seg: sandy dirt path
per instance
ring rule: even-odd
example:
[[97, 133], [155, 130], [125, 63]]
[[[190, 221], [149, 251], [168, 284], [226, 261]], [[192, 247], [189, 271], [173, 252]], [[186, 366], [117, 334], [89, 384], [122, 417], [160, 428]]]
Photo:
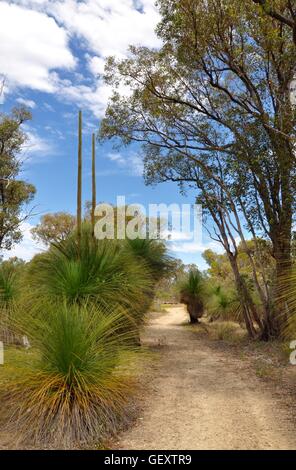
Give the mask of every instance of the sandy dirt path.
[[280, 398], [274, 395], [271, 389], [255, 375], [253, 371], [244, 371], [239, 366], [240, 360], [210, 346], [208, 339], [200, 337], [183, 324], [187, 317], [184, 307], [170, 307], [166, 313], [153, 314], [143, 336], [143, 343], [150, 347], [159, 346], [160, 359], [150, 366], [146, 376], [148, 383], [143, 402], [142, 413], [133, 427], [120, 436], [116, 448], [121, 449], [177, 450], [214, 449], [296, 449], [296, 433], [289, 411]]

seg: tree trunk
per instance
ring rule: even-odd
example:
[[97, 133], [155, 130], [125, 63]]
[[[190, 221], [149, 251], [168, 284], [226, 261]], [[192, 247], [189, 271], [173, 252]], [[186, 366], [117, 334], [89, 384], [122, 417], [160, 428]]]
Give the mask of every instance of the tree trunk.
[[[248, 333], [251, 338], [257, 338], [257, 332], [254, 326], [253, 321], [252, 314], [255, 310], [252, 304], [253, 303], [246, 286], [245, 283], [240, 274], [235, 257], [232, 253], [227, 253], [233, 272], [236, 286], [238, 294], [239, 294], [245, 323]], [[256, 314], [257, 317], [257, 311]]]
[[95, 157], [96, 159], [95, 150], [95, 134], [92, 134], [92, 202], [91, 219], [93, 235], [94, 236], [95, 222], [95, 218], [96, 198], [96, 166]]
[[78, 253], [80, 257], [81, 246], [81, 242], [82, 220], [82, 113], [83, 112], [79, 111], [78, 128], [78, 163], [77, 186], [77, 231]]

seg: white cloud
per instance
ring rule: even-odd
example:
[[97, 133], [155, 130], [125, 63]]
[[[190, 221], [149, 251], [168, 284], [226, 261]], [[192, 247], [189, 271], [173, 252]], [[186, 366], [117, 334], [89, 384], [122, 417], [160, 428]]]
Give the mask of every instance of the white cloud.
[[10, 250], [3, 250], [2, 254], [5, 260], [11, 257], [18, 257], [26, 261], [28, 261], [36, 254], [41, 252], [45, 250], [45, 246], [38, 242], [34, 241], [31, 233], [31, 228], [35, 227], [28, 222], [23, 222], [20, 227], [21, 231], [23, 235], [23, 239], [20, 243], [16, 245]]
[[135, 153], [132, 153], [128, 159], [130, 169], [135, 176], [142, 176], [144, 167], [143, 166], [143, 161], [141, 157]]
[[30, 161], [30, 163], [36, 162], [41, 158], [55, 153], [55, 149], [52, 143], [48, 140], [42, 137], [37, 133], [35, 129], [24, 125], [24, 129], [28, 138], [28, 140], [24, 146], [22, 154], [25, 160]]
[[54, 15], [56, 19], [64, 25], [70, 33], [76, 35], [85, 41], [89, 49], [101, 57], [106, 57], [110, 55], [122, 56], [126, 55], [127, 49], [130, 44], [142, 45], [152, 47], [156, 47], [160, 44], [154, 32], [155, 27], [159, 19], [158, 13], [154, 5], [154, 0], [144, 0], [140, 1], [126, 0], [86, 0], [83, 2], [74, 0], [47, 1], [47, 8], [50, 13]]
[[192, 234], [181, 231], [173, 230], [166, 230], [163, 232], [163, 236], [165, 237], [169, 237], [169, 240], [172, 241], [177, 241], [175, 242], [186, 240], [191, 240], [192, 238]]
[[99, 118], [103, 116], [110, 94], [110, 89], [101, 82], [95, 82], [93, 86], [89, 86], [82, 84], [76, 85], [67, 80], [60, 80], [56, 74], [55, 76], [55, 84], [56, 92], [60, 99], [68, 103], [75, 103], [79, 107], [83, 109], [87, 109], [91, 111], [93, 115]]
[[[43, 91], [54, 92], [54, 87], [51, 77], [51, 71], [61, 68], [66, 69], [72, 69], [75, 65], [75, 61], [73, 56], [68, 47], [68, 37], [65, 29], [59, 26], [54, 19], [41, 12], [35, 11], [2, 1], [0, 4], [0, 16], [1, 20], [0, 37], [0, 68], [1, 72], [7, 79], [10, 85], [26, 87]], [[46, 2], [38, 2], [42, 4]]]
[[[99, 80], [97, 76], [103, 73], [105, 58], [110, 55], [125, 58], [129, 44], [153, 47], [158, 47], [160, 43], [154, 31], [160, 16], [152, 0], [13, 0], [9, 3], [4, 1], [0, 5], [1, 28], [0, 37], [0, 69], [8, 77], [10, 84], [55, 93], [60, 98], [90, 111], [98, 118], [103, 116], [110, 94], [110, 89]], [[72, 69], [76, 63], [68, 45], [68, 40], [71, 36], [79, 39], [81, 50], [85, 51], [88, 71], [92, 73], [92, 83], [88, 85], [79, 83], [79, 78], [74, 72], [69, 80], [62, 80], [55, 70], [60, 69]]]
[[33, 108], [32, 109], [36, 107], [36, 103], [32, 100], [28, 99], [25, 99], [20, 97], [16, 99], [16, 102], [29, 108]]
[[172, 241], [171, 244], [169, 241], [169, 248], [172, 252], [179, 253], [197, 253], [197, 252], [201, 253], [208, 249], [211, 249], [216, 252], [220, 254], [224, 252], [222, 245], [217, 242], [199, 243], [192, 241], [186, 241], [176, 242]]
[[48, 111], [53, 112], [55, 111], [53, 107], [53, 106], [48, 103], [44, 102], [46, 103], [43, 103], [44, 108]]
[[137, 153], [133, 152], [130, 153], [126, 155], [123, 155], [119, 153], [114, 153], [110, 152], [112, 153], [107, 154], [107, 158], [112, 162], [113, 162], [120, 168], [127, 171], [130, 174], [134, 176], [142, 176], [143, 174], [143, 163], [142, 159]]
[[126, 164], [125, 163], [126, 161], [120, 153], [109, 153], [107, 156], [108, 159], [114, 162], [116, 162], [120, 165]]
[[96, 56], [92, 57], [88, 55], [86, 55], [86, 58], [88, 62], [88, 66], [93, 75], [101, 75], [104, 73], [105, 63], [105, 59], [101, 57]]

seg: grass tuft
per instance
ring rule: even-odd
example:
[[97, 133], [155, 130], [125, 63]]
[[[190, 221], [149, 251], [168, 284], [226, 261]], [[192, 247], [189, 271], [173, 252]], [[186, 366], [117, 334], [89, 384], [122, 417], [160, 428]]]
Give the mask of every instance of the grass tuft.
[[123, 324], [124, 318], [121, 313], [112, 312], [105, 313], [89, 306], [65, 305], [54, 309], [50, 304], [41, 316], [35, 319], [28, 332], [35, 353], [26, 364], [21, 364], [12, 379], [0, 384], [1, 395], [6, 405], [6, 428], [16, 433], [19, 440], [37, 443], [45, 443], [68, 448], [77, 444], [82, 445], [101, 440], [107, 435], [115, 432], [119, 422], [123, 418], [128, 399], [135, 384], [130, 372], [133, 359], [137, 351], [130, 344], [131, 332], [123, 332]]

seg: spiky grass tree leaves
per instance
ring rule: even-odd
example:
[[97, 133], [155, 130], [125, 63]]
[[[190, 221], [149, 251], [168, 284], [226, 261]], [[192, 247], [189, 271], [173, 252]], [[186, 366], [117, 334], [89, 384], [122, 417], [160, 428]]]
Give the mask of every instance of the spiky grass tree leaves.
[[138, 238], [134, 239], [126, 239], [124, 242], [124, 250], [132, 256], [145, 267], [152, 279], [152, 283], [150, 287], [150, 291], [146, 297], [146, 302], [142, 304], [143, 312], [148, 311], [151, 306], [155, 293], [155, 288], [162, 278], [169, 274], [173, 269], [173, 260], [167, 251], [167, 247], [163, 241], [159, 240], [145, 238], [145, 239]]
[[5, 264], [3, 263], [0, 267], [0, 307], [6, 307], [12, 304], [15, 300], [18, 292], [17, 285], [17, 273], [15, 268], [11, 265]]
[[17, 309], [17, 305], [20, 294], [20, 271], [22, 268], [22, 264], [16, 260], [12, 259], [11, 261], [5, 261], [0, 264], [0, 340], [9, 343], [16, 341], [17, 337], [16, 338], [15, 318]]
[[151, 296], [153, 284], [152, 276], [144, 262], [133, 255], [129, 250], [125, 250], [117, 241], [104, 240], [98, 241], [93, 241], [91, 224], [83, 224], [81, 244], [79, 249], [76, 233], [61, 243], [53, 245], [47, 252], [37, 257], [31, 264], [27, 280], [32, 288], [24, 297], [25, 303], [29, 303], [31, 309], [38, 310], [44, 299], [53, 303], [64, 301], [70, 304], [86, 302], [107, 308], [120, 306], [125, 316], [132, 322], [140, 323], [142, 319], [144, 306], [147, 302], [147, 297]]
[[168, 255], [167, 250], [165, 243], [159, 240], [150, 239], [146, 238], [145, 239], [138, 238], [134, 239], [126, 239], [127, 249], [129, 250], [139, 259], [146, 263], [153, 277], [157, 281], [159, 281], [171, 267], [173, 262], [172, 258]]
[[281, 335], [282, 339], [287, 341], [291, 341], [296, 339], [296, 268], [294, 263], [293, 267], [282, 274], [279, 287], [276, 294], [275, 303], [281, 306], [281, 314], [279, 317], [279, 322], [281, 325]]
[[234, 289], [227, 289], [219, 285], [212, 288], [208, 289], [208, 294], [207, 298], [206, 307], [207, 313], [210, 321], [219, 320], [230, 320], [238, 322], [240, 321], [243, 322], [243, 316], [239, 297]]
[[4, 389], [0, 390], [6, 405], [6, 427], [17, 434], [19, 439], [30, 442], [51, 444], [69, 448], [76, 444], [91, 444], [94, 440], [98, 441], [107, 435], [114, 432], [124, 416], [125, 408], [135, 384], [131, 376], [132, 364], [137, 350], [129, 344], [133, 331], [124, 329], [124, 319], [121, 312], [114, 310], [104, 311], [88, 305], [69, 305], [65, 303], [57, 307], [50, 304], [44, 306], [41, 314], [34, 318], [30, 317], [27, 323], [27, 333], [35, 350], [34, 361], [30, 356], [30, 362], [21, 365], [10, 382], [6, 383]]
[[204, 279], [202, 275], [199, 270], [195, 269], [190, 271], [188, 275], [186, 280], [181, 284], [180, 289], [180, 301], [185, 304], [186, 304], [188, 313], [189, 313], [191, 323], [196, 323], [200, 317], [202, 317], [204, 310], [205, 288], [205, 284]]

